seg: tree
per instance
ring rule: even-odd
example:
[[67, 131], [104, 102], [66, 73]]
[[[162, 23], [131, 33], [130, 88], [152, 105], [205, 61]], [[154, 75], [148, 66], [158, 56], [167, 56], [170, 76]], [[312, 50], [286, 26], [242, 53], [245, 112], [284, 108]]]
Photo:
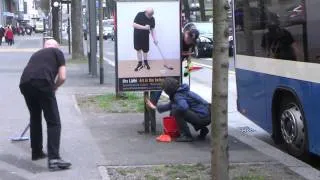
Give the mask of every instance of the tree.
[[228, 17], [227, 13], [230, 8], [228, 1], [224, 0], [213, 0], [213, 26], [215, 30], [214, 37], [215, 46], [214, 47], [213, 55], [212, 92], [212, 122], [211, 129], [212, 143], [211, 160], [212, 180], [229, 180], [229, 163], [228, 140], [228, 70], [229, 66], [228, 45]]
[[71, 0], [71, 17], [72, 37], [72, 58], [74, 59], [81, 58], [84, 56], [83, 41], [83, 26], [82, 28], [83, 22], [82, 5], [82, 1], [78, 0]]
[[59, 0], [53, 1], [53, 0], [51, 1], [52, 11], [52, 35], [55, 40], [60, 43], [61, 41], [60, 42], [59, 27], [59, 8], [61, 7], [57, 6], [59, 7], [54, 7], [54, 3], [59, 2], [61, 1]]
[[42, 11], [47, 15], [48, 15], [50, 7], [50, 1], [48, 0], [38, 0], [40, 1], [39, 4]]
[[190, 10], [189, 1], [187, 0], [183, 0], [183, 8], [184, 6], [183, 11], [185, 13], [185, 17], [189, 22], [190, 20]]
[[[243, 3], [243, 21], [244, 37], [246, 44], [246, 51], [248, 54], [246, 55], [254, 56], [255, 52], [254, 51], [255, 48], [254, 43], [254, 35], [252, 29], [252, 25], [250, 9], [249, 0], [244, 0]], [[263, 12], [265, 11], [260, 11]]]
[[199, 0], [199, 4], [200, 14], [201, 21], [206, 21], [205, 9], [205, 5], [204, 0]]

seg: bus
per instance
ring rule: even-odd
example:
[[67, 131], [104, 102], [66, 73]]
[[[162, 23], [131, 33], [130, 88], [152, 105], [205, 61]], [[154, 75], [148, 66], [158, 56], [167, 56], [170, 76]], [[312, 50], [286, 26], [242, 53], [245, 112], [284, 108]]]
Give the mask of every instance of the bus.
[[283, 145], [289, 154], [298, 157], [303, 157], [310, 154], [320, 156], [320, 36], [320, 0], [233, 0], [233, 19], [234, 27], [236, 75], [237, 89], [237, 105], [238, 111], [265, 130], [270, 133], [275, 143]]

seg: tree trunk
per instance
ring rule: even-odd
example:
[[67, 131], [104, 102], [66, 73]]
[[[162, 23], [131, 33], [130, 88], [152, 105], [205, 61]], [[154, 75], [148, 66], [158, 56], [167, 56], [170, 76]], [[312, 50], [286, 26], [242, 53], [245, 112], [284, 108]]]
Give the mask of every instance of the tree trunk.
[[252, 25], [250, 9], [249, 0], [244, 0], [243, 3], [243, 21], [244, 37], [246, 44], [246, 51], [247, 55], [253, 56], [255, 55], [254, 48], [255, 50], [254, 43], [254, 35], [252, 29]]
[[188, 22], [190, 21], [190, 8], [188, 0], [183, 0], [183, 4], [184, 10], [183, 8], [185, 15], [185, 17]]
[[80, 0], [71, 0], [71, 16], [72, 36], [72, 58], [74, 59], [81, 58], [84, 56], [83, 41], [83, 26], [82, 28], [83, 21], [82, 16], [83, 18], [82, 9], [82, 4]]
[[211, 127], [212, 145], [211, 167], [212, 171], [212, 180], [229, 180], [229, 164], [228, 141], [228, 73], [229, 67], [228, 44], [228, 18], [227, 13], [230, 8], [228, 1], [222, 0], [213, 0], [213, 26], [215, 30], [214, 39], [215, 44], [213, 54], [212, 92], [212, 123]]
[[59, 26], [59, 7], [53, 7], [52, 5], [52, 33], [53, 39], [54, 39], [58, 42], [60, 43]]
[[206, 21], [205, 8], [204, 0], [199, 0], [200, 15], [201, 21]]
[[47, 16], [50, 8], [50, 1], [48, 0], [41, 0], [40, 3], [40, 7], [43, 12], [44, 12]]

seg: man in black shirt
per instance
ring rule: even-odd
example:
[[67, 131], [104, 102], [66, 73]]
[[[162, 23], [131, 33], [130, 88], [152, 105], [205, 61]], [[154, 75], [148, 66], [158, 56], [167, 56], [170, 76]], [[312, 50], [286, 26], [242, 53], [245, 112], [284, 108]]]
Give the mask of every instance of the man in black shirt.
[[142, 57], [142, 53], [143, 51], [144, 64], [149, 71], [150, 67], [148, 63], [149, 42], [149, 35], [150, 31], [155, 44], [156, 44], [157, 46], [158, 42], [156, 39], [155, 32], [155, 20], [153, 16], [154, 12], [155, 11], [151, 8], [147, 8], [145, 12], [139, 12], [136, 16], [134, 20], [133, 26], [134, 28], [134, 47], [137, 52], [137, 56], [139, 61], [137, 67], [133, 70], [137, 71], [141, 70], [143, 68]]
[[186, 30], [185, 30], [181, 37], [182, 39], [182, 50], [181, 59], [182, 61], [187, 59], [187, 61], [194, 50], [195, 46], [196, 46], [197, 40], [199, 37], [199, 31], [197, 29], [193, 28], [190, 29]]
[[65, 59], [63, 53], [58, 48], [58, 43], [54, 40], [49, 40], [45, 42], [45, 48], [38, 51], [33, 54], [23, 72], [20, 82], [20, 90], [24, 97], [30, 113], [30, 130], [32, 154], [32, 160], [44, 159], [46, 155], [43, 151], [42, 122], [42, 110], [47, 123], [47, 132], [48, 140], [47, 144], [48, 154], [48, 168], [53, 171], [55, 170], [66, 169], [70, 167], [71, 163], [62, 160], [59, 153], [61, 128], [59, 111], [58, 108], [55, 93], [59, 87], [63, 84], [66, 79], [66, 74]]

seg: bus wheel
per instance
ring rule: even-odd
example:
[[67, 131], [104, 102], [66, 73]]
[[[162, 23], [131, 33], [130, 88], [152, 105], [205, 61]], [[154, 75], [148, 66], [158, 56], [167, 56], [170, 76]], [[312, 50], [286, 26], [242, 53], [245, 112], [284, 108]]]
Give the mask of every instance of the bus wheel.
[[285, 145], [287, 149], [290, 154], [296, 157], [303, 157], [306, 153], [306, 140], [307, 142], [306, 130], [304, 124], [304, 118], [302, 110], [296, 101], [292, 98], [285, 98], [282, 102], [281, 104], [279, 116], [280, 124], [281, 136]]

